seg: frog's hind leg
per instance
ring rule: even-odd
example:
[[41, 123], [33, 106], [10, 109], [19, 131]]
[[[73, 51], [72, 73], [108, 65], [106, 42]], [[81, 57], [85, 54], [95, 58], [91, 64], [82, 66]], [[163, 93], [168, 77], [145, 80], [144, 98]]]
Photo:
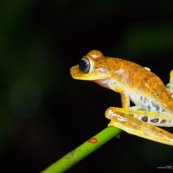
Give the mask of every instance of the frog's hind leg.
[[109, 124], [109, 126], [114, 126], [123, 130], [127, 132], [128, 133], [141, 137], [158, 142], [169, 145], [173, 145], [173, 134], [170, 133], [164, 130], [157, 127], [156, 127], [137, 119], [134, 117], [121, 111], [122, 112], [115, 110], [117, 108], [111, 107], [107, 109], [105, 113], [106, 117], [111, 120]]
[[127, 114], [133, 117], [142, 121], [150, 124], [156, 126], [168, 127], [172, 127], [173, 125], [173, 117], [163, 113], [159, 112], [150, 112], [142, 110], [137, 110], [133, 109], [123, 108], [112, 107], [112, 111], [117, 114]]
[[170, 78], [169, 82], [166, 86], [166, 87], [170, 94], [173, 99], [173, 70], [171, 70], [170, 73]]

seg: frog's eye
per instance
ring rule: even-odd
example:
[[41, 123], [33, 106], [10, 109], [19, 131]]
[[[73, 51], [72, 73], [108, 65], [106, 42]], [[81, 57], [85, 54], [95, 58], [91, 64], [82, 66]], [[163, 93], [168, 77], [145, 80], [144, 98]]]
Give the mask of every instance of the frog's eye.
[[90, 61], [87, 57], [83, 57], [79, 62], [79, 69], [85, 73], [88, 73], [90, 70], [90, 65], [91, 67]]

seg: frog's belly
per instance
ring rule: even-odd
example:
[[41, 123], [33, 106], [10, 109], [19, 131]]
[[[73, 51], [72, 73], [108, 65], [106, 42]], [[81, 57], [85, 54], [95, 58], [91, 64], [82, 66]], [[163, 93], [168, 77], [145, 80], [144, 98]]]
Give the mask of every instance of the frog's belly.
[[129, 95], [130, 100], [138, 107], [143, 109], [147, 111], [161, 112], [165, 113], [164, 112], [166, 113], [166, 110], [163, 108], [164, 107], [156, 103], [157, 102], [152, 99], [150, 99], [145, 96], [139, 94], [135, 92], [131, 92], [126, 95]]

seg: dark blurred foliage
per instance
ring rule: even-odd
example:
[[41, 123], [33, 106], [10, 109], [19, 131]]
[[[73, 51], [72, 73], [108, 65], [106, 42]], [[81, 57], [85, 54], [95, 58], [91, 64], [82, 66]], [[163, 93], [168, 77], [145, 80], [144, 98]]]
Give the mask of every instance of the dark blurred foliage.
[[[39, 172], [68, 152], [107, 126], [108, 121], [104, 116], [104, 111], [110, 106], [121, 106], [119, 94], [100, 87], [93, 83], [84, 81], [79, 81], [72, 79], [69, 73], [70, 67], [78, 63], [81, 57], [89, 51], [93, 49], [98, 49], [108, 56], [113, 56], [127, 59], [148, 67], [162, 79], [166, 84], [169, 79], [169, 72], [173, 67], [173, 1], [143, 1], [111, 0], [107, 1], [99, 0], [92, 1], [76, 0], [72, 1], [68, 0], [56, 0], [44, 1], [7, 0], [0, 3], [0, 96], [0, 172], [4, 173], [9, 172], [22, 172], [29, 173]], [[122, 131], [120, 139], [114, 139], [110, 141], [94, 153], [83, 160], [68, 171], [72, 173], [81, 172], [86, 173], [107, 172], [162, 172], [157, 166], [168, 166], [173, 169], [173, 148], [169, 146], [163, 145], [133, 136], [127, 134]], [[173, 132], [173, 128], [166, 128], [168, 130]], [[171, 169], [165, 169], [164, 171], [171, 171]]]

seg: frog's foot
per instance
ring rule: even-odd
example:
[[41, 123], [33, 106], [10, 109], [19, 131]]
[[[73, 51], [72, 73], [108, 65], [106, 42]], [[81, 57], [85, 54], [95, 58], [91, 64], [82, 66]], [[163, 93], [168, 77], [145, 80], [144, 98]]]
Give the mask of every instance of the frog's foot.
[[113, 112], [119, 115], [123, 114], [127, 114], [131, 116], [132, 117], [133, 117], [142, 121], [150, 124], [156, 126], [168, 127], [172, 127], [173, 125], [173, 117], [168, 115], [164, 113], [156, 112], [150, 112], [142, 110], [139, 109], [139, 110], [123, 108], [111, 107], [113, 108], [111, 108]]
[[170, 81], [166, 86], [166, 87], [172, 98], [173, 98], [173, 70], [171, 70], [170, 75]]
[[109, 124], [109, 126], [114, 126], [123, 130], [130, 134], [132, 134], [141, 137], [158, 142], [169, 145], [173, 145], [173, 134], [170, 133], [157, 127], [151, 125], [135, 118], [135, 117], [129, 115], [121, 111], [117, 112], [119, 111], [115, 110], [117, 108], [111, 107], [107, 109], [105, 113], [106, 117], [111, 120]]

